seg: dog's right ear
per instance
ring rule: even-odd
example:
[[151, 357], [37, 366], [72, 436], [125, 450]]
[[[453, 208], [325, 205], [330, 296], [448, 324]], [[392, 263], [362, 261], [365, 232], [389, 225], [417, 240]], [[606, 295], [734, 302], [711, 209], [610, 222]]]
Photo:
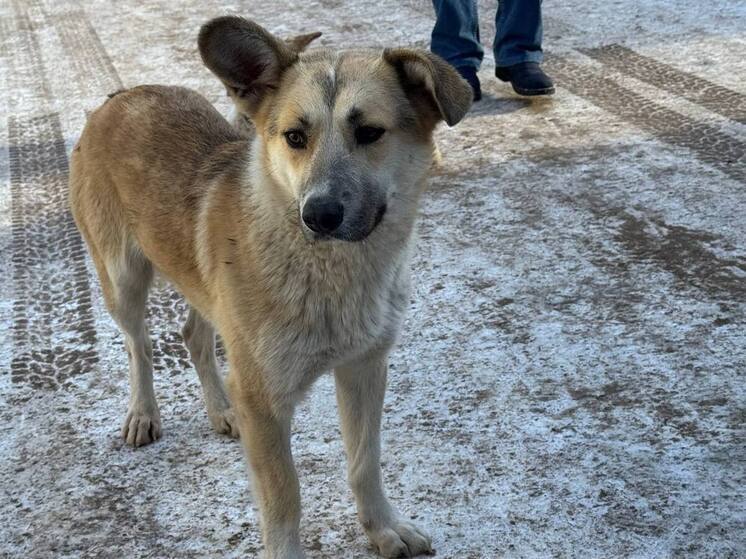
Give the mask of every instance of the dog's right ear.
[[211, 20], [202, 26], [198, 39], [199, 50], [204, 63], [224, 84], [240, 111], [252, 116], [254, 112], [267, 92], [277, 87], [282, 73], [297, 60], [299, 50], [294, 49], [294, 44], [279, 39], [254, 22], [235, 16], [225, 16]]

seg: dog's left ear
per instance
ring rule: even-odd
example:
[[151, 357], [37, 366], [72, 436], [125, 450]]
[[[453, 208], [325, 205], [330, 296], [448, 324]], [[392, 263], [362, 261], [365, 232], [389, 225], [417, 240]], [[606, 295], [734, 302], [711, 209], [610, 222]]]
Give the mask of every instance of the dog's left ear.
[[450, 126], [457, 124], [467, 113], [472, 103], [473, 95], [471, 87], [458, 73], [452, 66], [436, 55], [421, 49], [396, 48], [384, 50], [383, 58], [395, 68], [406, 91], [426, 92], [433, 101], [439, 112], [440, 118]]
[[310, 43], [322, 35], [322, 32], [315, 32], [313, 33], [304, 34], [289, 38], [285, 40], [285, 41], [292, 50], [297, 53], [304, 51]]
[[314, 34], [301, 36], [286, 42], [276, 37], [254, 22], [235, 16], [225, 16], [211, 20], [202, 26], [198, 39], [199, 50], [204, 63], [224, 84], [236, 103], [239, 110], [251, 116], [264, 98], [266, 94], [276, 88], [284, 71], [297, 60], [299, 52], [318, 35]]

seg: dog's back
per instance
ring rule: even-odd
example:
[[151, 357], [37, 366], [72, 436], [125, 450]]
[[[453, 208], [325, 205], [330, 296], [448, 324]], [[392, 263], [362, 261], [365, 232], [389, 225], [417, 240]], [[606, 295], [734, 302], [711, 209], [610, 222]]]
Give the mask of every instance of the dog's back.
[[[186, 88], [162, 86], [141, 86], [115, 93], [91, 115], [72, 156], [70, 174], [70, 198], [73, 215], [89, 246], [100, 274], [110, 275], [113, 262], [122, 252], [133, 251], [133, 255], [144, 255], [166, 273], [195, 266], [194, 230], [200, 206], [210, 181], [218, 175], [229, 175], [244, 165], [248, 151], [245, 139], [200, 95]], [[105, 294], [111, 290], [104, 285]]]
[[[74, 212], [86, 196], [79, 196], [78, 191], [88, 187], [97, 189], [114, 188], [124, 207], [135, 216], [166, 202], [171, 210], [193, 203], [203, 185], [195, 180], [208, 156], [230, 143], [243, 141], [241, 136], [200, 94], [184, 88], [161, 86], [142, 86], [117, 93], [91, 114], [74, 152], [71, 165], [71, 193]], [[242, 163], [230, 157], [226, 162]], [[85, 182], [77, 179], [83, 176], [87, 177]]]

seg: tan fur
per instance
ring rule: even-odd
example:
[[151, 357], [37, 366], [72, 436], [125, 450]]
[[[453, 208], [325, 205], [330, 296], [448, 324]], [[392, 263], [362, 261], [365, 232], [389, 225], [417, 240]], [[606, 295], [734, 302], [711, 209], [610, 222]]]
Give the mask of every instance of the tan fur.
[[[154, 271], [164, 275], [184, 295], [192, 308], [183, 334], [203, 386], [209, 418], [217, 431], [241, 436], [253, 474], [255, 497], [261, 513], [266, 557], [302, 558], [298, 532], [300, 517], [299, 488], [290, 450], [290, 422], [295, 404], [320, 374], [334, 368], [350, 480], [363, 526], [377, 549], [386, 557], [430, 552], [430, 539], [422, 530], [402, 519], [385, 498], [381, 484], [379, 430], [386, 375], [386, 361], [408, 304], [409, 258], [418, 203], [434, 151], [431, 133], [438, 120], [456, 123], [468, 109], [472, 92], [452, 69], [429, 53], [404, 49], [362, 52], [302, 51], [316, 34], [281, 42], [255, 24], [238, 18], [217, 18], [202, 28], [199, 45], [204, 61], [225, 84], [240, 113], [254, 124], [251, 132], [237, 132], [200, 95], [182, 88], [143, 85], [117, 94], [91, 115], [71, 161], [70, 198], [74, 215], [96, 266], [108, 309], [123, 330], [130, 359], [131, 399], [122, 435], [132, 445], [148, 444], [160, 436], [160, 419], [152, 385], [152, 355], [145, 322], [145, 300]], [[299, 217], [309, 198], [321, 194], [342, 199], [346, 217], [332, 238], [319, 238]], [[215, 328], [224, 340], [229, 364], [230, 407], [215, 362]], [[380, 140], [364, 146], [356, 139], [361, 120], [386, 130]], [[305, 125], [309, 144], [302, 150], [290, 148], [284, 131]]]

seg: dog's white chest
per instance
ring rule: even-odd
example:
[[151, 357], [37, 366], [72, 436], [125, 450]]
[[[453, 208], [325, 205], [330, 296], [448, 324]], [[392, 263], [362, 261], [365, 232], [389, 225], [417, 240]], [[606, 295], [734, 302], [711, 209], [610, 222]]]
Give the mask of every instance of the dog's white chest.
[[342, 291], [320, 289], [307, 291], [281, 319], [270, 321], [260, 334], [257, 342], [258, 358], [274, 379], [281, 379], [274, 388], [287, 394], [294, 392], [310, 382], [320, 374], [339, 365], [350, 362], [373, 350], [389, 348], [395, 340], [408, 300], [408, 274], [403, 270], [380, 283], [362, 282]]

